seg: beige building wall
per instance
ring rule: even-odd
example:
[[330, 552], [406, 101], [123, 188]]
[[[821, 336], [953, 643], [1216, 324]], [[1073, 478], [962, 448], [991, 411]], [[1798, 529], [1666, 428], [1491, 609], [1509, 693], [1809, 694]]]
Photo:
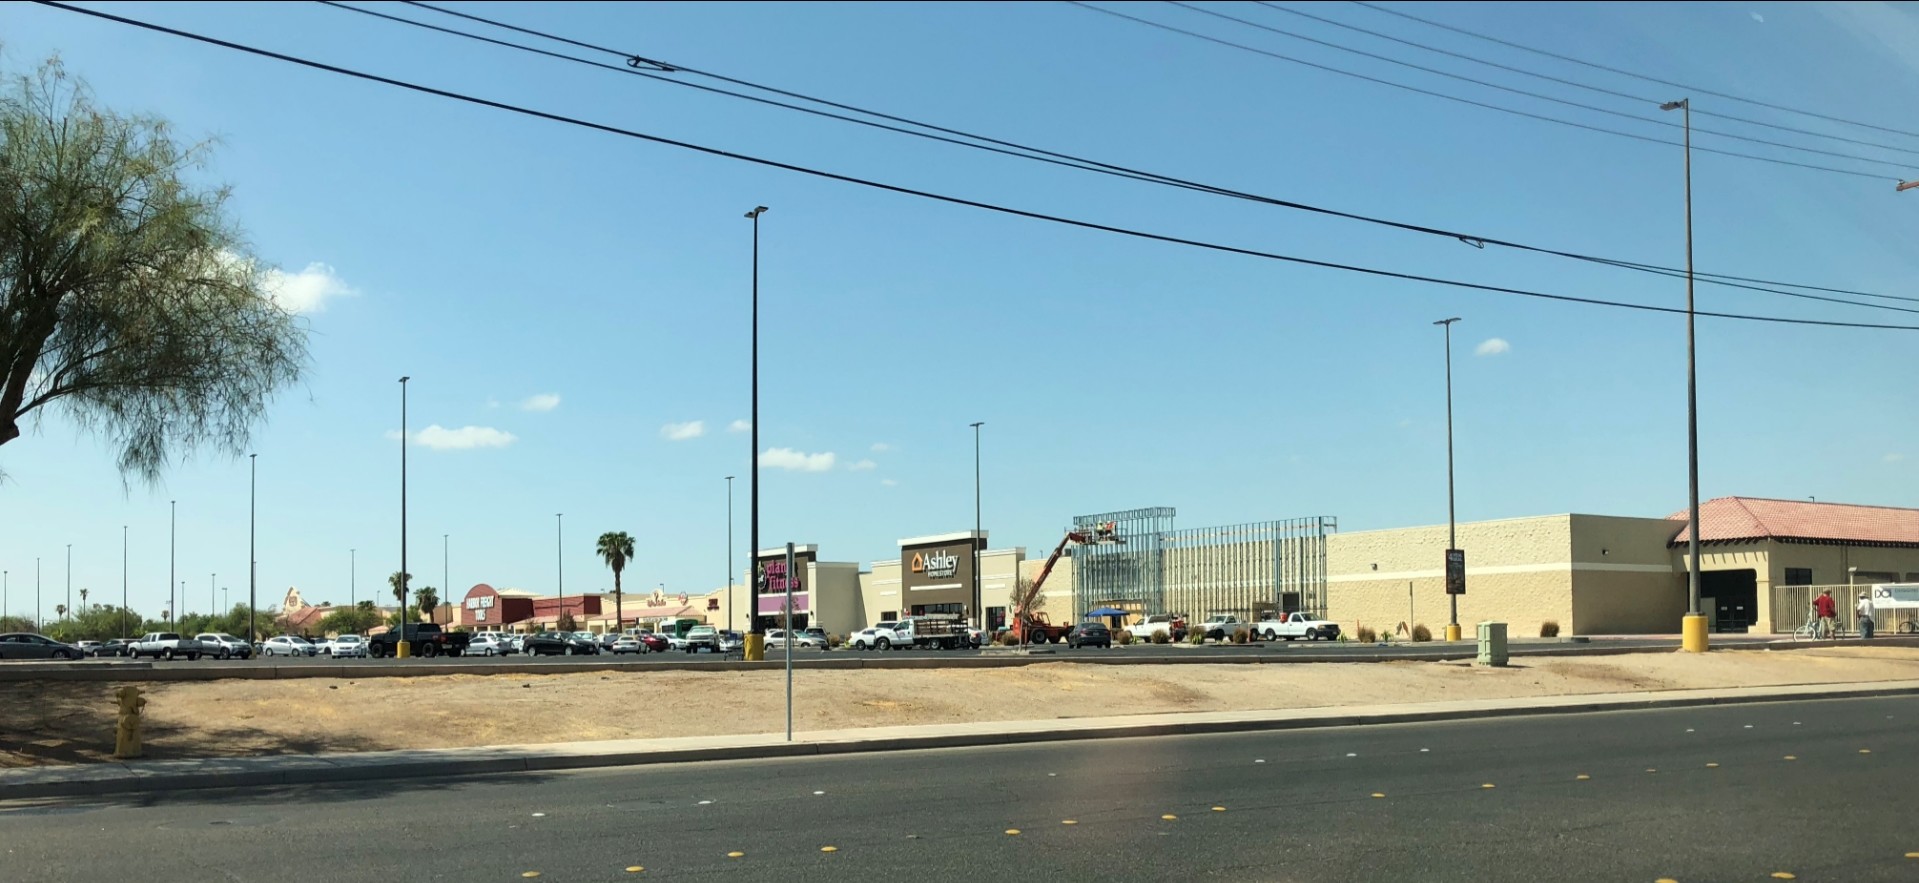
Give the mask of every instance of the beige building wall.
[[1665, 519], [1577, 515], [1572, 516], [1571, 562], [1573, 585], [1573, 608], [1568, 634], [1658, 634], [1677, 633], [1687, 606], [1686, 584], [1678, 559], [1668, 544], [1681, 525]]
[[[809, 626], [819, 626], [834, 635], [864, 627], [863, 616], [864, 576], [854, 562], [816, 562], [809, 564], [801, 576], [802, 586], [807, 587], [809, 610]], [[751, 588], [743, 574], [741, 580], [733, 586], [731, 609], [733, 628], [742, 631], [750, 629]], [[720, 610], [706, 612], [707, 621], [723, 627], [727, 621], [726, 587], [716, 590], [723, 603]]]
[[[1469, 635], [1478, 621], [1506, 621], [1513, 636], [1537, 635], [1540, 622], [1554, 619], [1567, 631], [1572, 627], [1571, 515], [1555, 515], [1458, 524], [1458, 547], [1467, 552], [1466, 594], [1458, 597], [1460, 623]], [[1444, 591], [1444, 559], [1448, 528], [1444, 525], [1334, 534], [1327, 539], [1328, 617], [1349, 632], [1362, 624], [1389, 633], [1399, 625], [1424, 623], [1437, 634], [1448, 621], [1449, 598]]]
[[[1043, 585], [1041, 595], [1045, 599], [1040, 609], [1054, 622], [1075, 622], [1080, 611], [1075, 610], [1073, 591], [1073, 572], [1074, 558], [1062, 555]], [[1045, 563], [1045, 558], [1022, 561], [1019, 567], [1019, 578], [1028, 581], [1036, 580]]]
[[[1701, 548], [1701, 572], [1752, 569], [1757, 579], [1757, 613], [1751, 629], [1754, 633], [1790, 632], [1806, 619], [1807, 610], [1773, 610], [1774, 587], [1787, 585], [1786, 570], [1801, 568], [1812, 570], [1808, 584], [1824, 586], [1869, 585], [1880, 582], [1919, 582], [1919, 548], [1781, 542], [1772, 539], [1742, 543], [1710, 543]], [[1677, 568], [1683, 573], [1691, 561], [1684, 546], [1673, 550]], [[1856, 596], [1840, 600], [1840, 607], [1850, 609]]]
[[896, 618], [909, 609], [904, 603], [900, 559], [873, 562], [868, 571], [860, 574], [862, 609], [860, 629], [890, 617]]
[[[902, 597], [901, 560], [873, 561], [868, 571], [859, 574], [859, 590], [861, 601], [860, 625], [854, 628], [865, 628], [890, 616], [894, 618], [910, 615], [912, 601]], [[1007, 549], [987, 549], [980, 554], [980, 588], [982, 608], [1003, 607], [1008, 605], [1017, 574], [1023, 573], [1025, 547], [1015, 547]], [[1067, 592], [1070, 597], [1070, 579]]]

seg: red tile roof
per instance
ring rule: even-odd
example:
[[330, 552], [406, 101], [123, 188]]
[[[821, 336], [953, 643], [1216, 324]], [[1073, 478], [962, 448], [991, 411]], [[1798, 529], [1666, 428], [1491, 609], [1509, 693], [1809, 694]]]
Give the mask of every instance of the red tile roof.
[[[1793, 541], [1859, 544], [1890, 544], [1919, 546], [1919, 509], [1726, 496], [1700, 503], [1700, 538], [1703, 543], [1772, 539]], [[1677, 545], [1689, 542], [1689, 531], [1682, 527], [1672, 542]], [[1688, 519], [1688, 511], [1682, 510], [1668, 517], [1683, 522]]]

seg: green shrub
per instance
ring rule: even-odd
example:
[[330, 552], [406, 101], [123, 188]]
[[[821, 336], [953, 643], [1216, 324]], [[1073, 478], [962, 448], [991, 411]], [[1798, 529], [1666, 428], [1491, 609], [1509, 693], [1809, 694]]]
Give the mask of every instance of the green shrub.
[[1201, 645], [1205, 643], [1206, 637], [1204, 631], [1195, 629], [1190, 634], [1188, 638], [1188, 642], [1193, 645]]
[[1377, 643], [1378, 637], [1374, 630], [1368, 626], [1361, 625], [1356, 627], [1355, 632], [1355, 639], [1361, 643]]
[[1249, 632], [1244, 630], [1234, 632], [1232, 640], [1234, 644], [1247, 644], [1250, 640]]
[[1555, 620], [1548, 620], [1541, 623], [1540, 630], [1540, 637], [1545, 638], [1557, 637], [1560, 632], [1560, 626]]
[[1152, 632], [1150, 640], [1152, 644], [1163, 645], [1171, 642], [1171, 637], [1169, 631], [1165, 630], [1160, 630]]
[[1411, 632], [1411, 639], [1415, 642], [1430, 642], [1432, 639], [1432, 634], [1427, 626], [1422, 623], [1414, 626]]
[[1128, 630], [1122, 629], [1115, 634], [1115, 642], [1123, 646], [1132, 644], [1134, 640], [1132, 633]]

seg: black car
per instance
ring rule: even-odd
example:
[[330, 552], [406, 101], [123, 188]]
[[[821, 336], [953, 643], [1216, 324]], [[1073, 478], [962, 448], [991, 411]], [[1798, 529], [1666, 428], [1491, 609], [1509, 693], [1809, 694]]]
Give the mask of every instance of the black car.
[[1080, 623], [1068, 632], [1067, 641], [1069, 647], [1076, 648], [1091, 646], [1097, 646], [1110, 649], [1112, 640], [1110, 629], [1104, 624], [1095, 622]]
[[112, 639], [105, 642], [91, 653], [96, 657], [129, 657], [129, 646], [133, 639]]
[[84, 654], [79, 648], [35, 633], [16, 633], [0, 634], [0, 659], [39, 659], [80, 660]]
[[530, 656], [549, 655], [597, 655], [600, 649], [594, 641], [563, 632], [542, 632], [525, 637], [522, 652]]

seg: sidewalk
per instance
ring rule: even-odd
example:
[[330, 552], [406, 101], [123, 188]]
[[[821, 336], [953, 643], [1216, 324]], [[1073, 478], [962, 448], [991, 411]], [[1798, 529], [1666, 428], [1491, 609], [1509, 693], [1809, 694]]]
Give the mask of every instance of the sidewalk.
[[207, 760], [137, 761], [0, 771], [0, 800], [234, 787], [253, 787], [743, 759], [798, 757], [881, 751], [1002, 745], [1074, 740], [1281, 730], [1762, 702], [1919, 694], [1919, 680], [1575, 695], [1510, 699], [1489, 699], [1267, 711], [1204, 712], [798, 732], [790, 743], [779, 733], [314, 755], [287, 755]]

